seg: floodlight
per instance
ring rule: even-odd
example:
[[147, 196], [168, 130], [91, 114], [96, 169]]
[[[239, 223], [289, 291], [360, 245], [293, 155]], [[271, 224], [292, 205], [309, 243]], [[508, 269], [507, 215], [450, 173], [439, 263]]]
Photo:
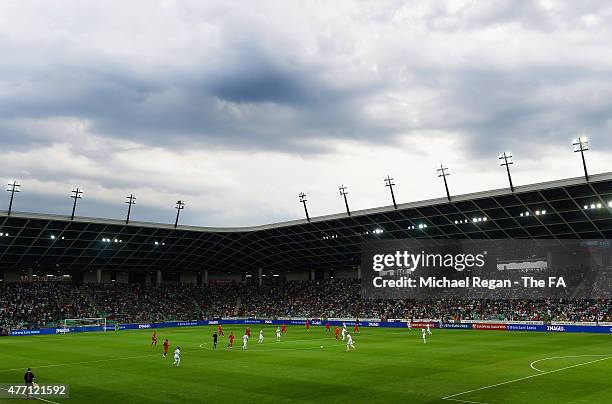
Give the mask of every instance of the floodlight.
[[389, 187], [391, 195], [394, 208], [395, 209], [397, 210], [397, 205], [394, 194], [393, 187], [394, 185], [395, 187], [394, 179], [388, 175], [387, 176], [384, 180], [385, 182], [385, 187]]
[[8, 183], [8, 186], [6, 190], [11, 193], [11, 194], [8, 211], [7, 215], [9, 215], [10, 216], [12, 209], [13, 202], [14, 198], [14, 194], [20, 192], [21, 183], [15, 180], [12, 180], [12, 181]]
[[451, 174], [445, 171], [449, 169], [445, 167], [441, 164], [440, 163], [440, 168], [435, 171], [439, 174], [437, 174], [438, 177], [442, 177], [444, 182], [446, 192], [448, 201], [450, 202], [451, 198], [446, 177]]
[[303, 205], [307, 221], [310, 222], [310, 218], [308, 212], [307, 206], [306, 203], [307, 202], [306, 195], [304, 192], [300, 192], [298, 195], [300, 203], [304, 204]]
[[347, 213], [348, 217], [349, 216], [351, 215], [348, 203], [347, 196], [348, 192], [346, 191], [347, 187], [343, 185], [342, 184], [339, 188], [339, 192], [341, 196], [343, 196]]
[[176, 203], [175, 209], [177, 210], [177, 213], [175, 221], [174, 228], [177, 228], [179, 219], [179, 217], [181, 210], [183, 210], [185, 206], [185, 202], [182, 200], [178, 200]]
[[136, 197], [132, 194], [128, 195], [130, 196], [126, 196], [127, 201], [124, 203], [128, 204], [128, 210], [126, 220], [126, 225], [129, 224], [130, 216], [131, 212], [131, 208], [136, 202], [135, 203]]
[[503, 152], [502, 154], [498, 155], [498, 160], [503, 160], [500, 164], [500, 166], [505, 166], [507, 171], [507, 174], [511, 191], [514, 192], [514, 188], [510, 172], [509, 166], [513, 164], [512, 157], [513, 157], [511, 153], [509, 152]]
[[585, 178], [588, 183], [589, 179], [585, 158], [584, 152], [589, 150], [588, 140], [586, 136], [582, 136], [574, 139], [573, 144], [574, 148], [574, 152], [580, 152], [583, 166]]
[[75, 213], [76, 209], [77, 201], [83, 197], [83, 190], [77, 187], [71, 191], [71, 195], [70, 197], [74, 199], [73, 207], [71, 215], [71, 220], [74, 220]]

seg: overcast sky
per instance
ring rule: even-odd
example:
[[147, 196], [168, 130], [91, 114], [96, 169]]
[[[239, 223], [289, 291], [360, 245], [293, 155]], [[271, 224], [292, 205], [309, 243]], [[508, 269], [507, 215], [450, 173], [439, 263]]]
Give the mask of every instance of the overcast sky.
[[352, 210], [391, 204], [383, 179], [388, 173], [395, 178], [398, 203], [443, 196], [445, 191], [434, 170], [441, 161], [450, 168], [449, 186], [453, 195], [508, 186], [504, 170], [498, 166], [497, 153], [507, 150], [515, 154], [514, 179], [517, 185], [582, 175], [582, 166], [570, 143], [574, 137], [586, 134], [592, 146], [586, 157], [592, 173], [612, 171], [612, 4], [608, 1], [278, 1], [54, 1], [0, 0], [0, 178], [20, 180], [23, 185], [14, 205], [18, 211], [70, 214], [70, 190], [77, 185], [86, 191], [76, 214], [120, 219], [126, 214], [125, 195], [136, 194], [133, 220], [173, 222], [175, 200], [186, 200], [182, 223], [207, 226], [240, 226], [303, 218], [298, 192], [307, 192], [311, 216], [341, 212], [345, 209], [337, 186], [346, 184]]

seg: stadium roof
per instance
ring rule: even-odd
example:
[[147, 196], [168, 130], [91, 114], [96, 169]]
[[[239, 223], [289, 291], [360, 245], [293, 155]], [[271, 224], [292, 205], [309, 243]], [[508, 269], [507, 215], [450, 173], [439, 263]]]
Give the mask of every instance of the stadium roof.
[[514, 193], [504, 189], [454, 196], [451, 202], [444, 198], [401, 204], [396, 211], [392, 205], [352, 212], [350, 217], [345, 213], [311, 218], [311, 222], [300, 220], [251, 227], [223, 228], [180, 226], [176, 229], [170, 224], [132, 222], [128, 225], [119, 220], [76, 217], [37, 214], [0, 211], [0, 269], [55, 269], [63, 271], [99, 269], [118, 271], [142, 270], [197, 271], [206, 269], [218, 271], [283, 270], [351, 267], [359, 263], [362, 240], [376, 239], [437, 238], [488, 239], [511, 238], [572, 238], [589, 239], [612, 238], [612, 173], [592, 175], [588, 183], [581, 177], [516, 187]]

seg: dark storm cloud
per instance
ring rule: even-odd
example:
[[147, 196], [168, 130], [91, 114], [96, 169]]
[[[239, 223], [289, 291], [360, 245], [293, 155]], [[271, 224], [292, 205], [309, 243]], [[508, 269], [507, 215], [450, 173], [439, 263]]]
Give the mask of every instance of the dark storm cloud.
[[0, 117], [7, 119], [46, 118], [57, 116], [77, 117], [89, 120], [94, 132], [125, 139], [133, 139], [152, 145], [171, 147], [191, 147], [195, 144], [234, 149], [274, 149], [299, 152], [320, 151], [319, 146], [309, 146], [302, 141], [314, 138], [360, 138], [364, 140], [373, 135], [390, 135], [393, 129], [389, 124], [365, 120], [358, 113], [367, 97], [380, 89], [369, 85], [360, 85], [347, 89], [335, 89], [333, 84], [324, 82], [316, 69], [299, 66], [287, 67], [269, 60], [265, 52], [255, 49], [244, 49], [239, 59], [228, 61], [227, 65], [217, 71], [181, 73], [161, 77], [139, 77], [137, 73], [113, 70], [111, 66], [95, 68], [63, 67], [61, 71], [48, 71], [45, 82], [29, 83], [43, 93], [45, 97], [16, 98], [0, 106]]
[[209, 94], [220, 99], [237, 103], [267, 103], [284, 104], [296, 106], [308, 105], [321, 100], [321, 89], [328, 93], [312, 78], [313, 74], [299, 68], [292, 69], [275, 65], [272, 61], [265, 60], [264, 55], [247, 48], [240, 59], [229, 63], [226, 69], [221, 72], [215, 72], [204, 78], [204, 90]]

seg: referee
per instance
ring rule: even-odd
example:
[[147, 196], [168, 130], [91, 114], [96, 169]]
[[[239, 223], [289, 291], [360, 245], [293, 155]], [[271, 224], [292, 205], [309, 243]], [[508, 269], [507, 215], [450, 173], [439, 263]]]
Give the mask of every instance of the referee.
[[33, 385], [35, 376], [31, 370], [31, 368], [27, 368], [27, 370], [24, 375], [24, 381], [26, 388], [26, 399], [29, 399], [30, 397], [29, 393]]

